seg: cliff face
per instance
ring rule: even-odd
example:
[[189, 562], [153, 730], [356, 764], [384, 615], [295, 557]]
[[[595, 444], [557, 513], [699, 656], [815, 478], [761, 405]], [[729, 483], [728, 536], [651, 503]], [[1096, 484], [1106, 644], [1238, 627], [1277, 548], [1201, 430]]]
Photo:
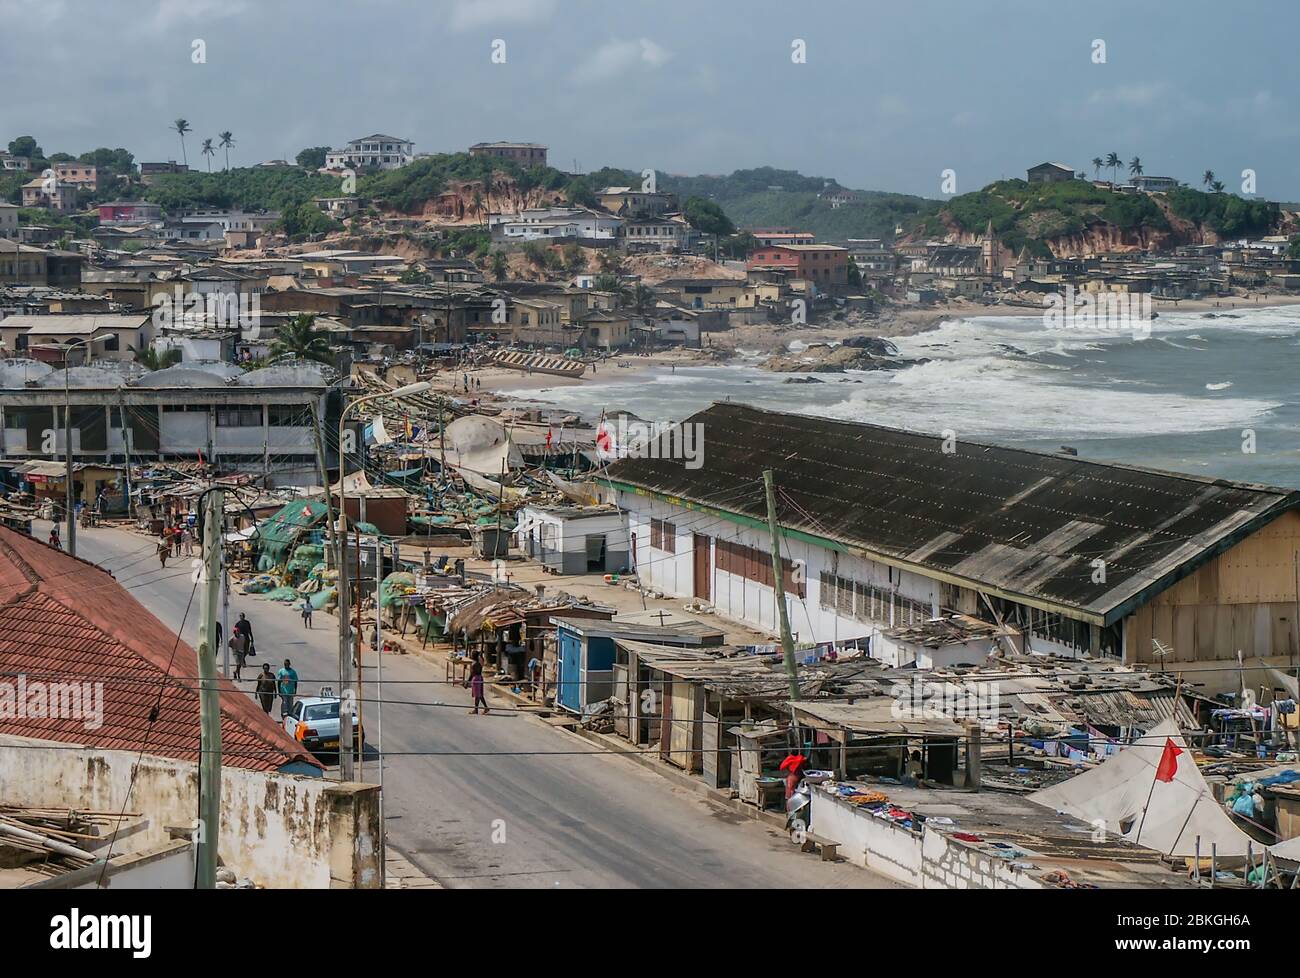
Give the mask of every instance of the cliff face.
[[[424, 219], [442, 224], [481, 223], [488, 213], [515, 213], [522, 209], [565, 203], [562, 193], [537, 187], [522, 193], [512, 179], [499, 175], [488, 186], [482, 181], [453, 182], [443, 193], [424, 202], [420, 214]], [[482, 215], [475, 203], [476, 193], [480, 199]]]
[[[1164, 197], [1155, 194], [1152, 199], [1161, 210], [1168, 224], [1167, 228], [1142, 225], [1130, 228], [1122, 228], [1099, 218], [1093, 218], [1082, 231], [1054, 234], [1046, 230], [1040, 234], [1033, 233], [1032, 217], [1024, 228], [1030, 237], [1042, 241], [1055, 257], [1074, 257], [1105, 252], [1129, 252], [1170, 250], [1180, 245], [1219, 244], [1219, 237], [1211, 228], [1199, 226], [1175, 215]], [[945, 239], [948, 243], [971, 245], [980, 243], [984, 229], [966, 229], [956, 224], [947, 212], [939, 216], [947, 232]], [[1016, 258], [1009, 249], [999, 244], [1003, 266]], [[1286, 232], [1292, 225], [1291, 215], [1285, 214], [1277, 232]], [[902, 240], [925, 240], [925, 234], [917, 232]]]

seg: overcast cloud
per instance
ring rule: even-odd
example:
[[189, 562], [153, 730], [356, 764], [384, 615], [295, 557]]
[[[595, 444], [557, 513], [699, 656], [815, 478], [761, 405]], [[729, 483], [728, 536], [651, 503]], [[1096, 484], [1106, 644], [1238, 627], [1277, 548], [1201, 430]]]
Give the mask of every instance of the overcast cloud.
[[[797, 5], [763, 0], [656, 0], [644, 3], [591, 0], [371, 0], [355, 3], [290, 0], [0, 0], [0, 135], [34, 134], [46, 152], [125, 146], [139, 159], [166, 160], [180, 155], [170, 120], [188, 118], [197, 140], [229, 128], [237, 139], [231, 162], [253, 163], [379, 131], [413, 139], [418, 151], [450, 151], [486, 139], [546, 142], [554, 165], [587, 169], [606, 164], [694, 174], [769, 164], [837, 178], [849, 186], [938, 196], [941, 171], [955, 169], [961, 192], [1044, 160], [1062, 160], [1090, 173], [1093, 156], [1141, 156], [1146, 172], [1196, 182], [1210, 168], [1234, 190], [1244, 168], [1256, 170], [1261, 196], [1300, 200], [1300, 132], [1291, 103], [1299, 69], [1290, 47], [1300, 21], [1300, 7], [1285, 0], [1058, 3], [913, 0], [903, 3], [827, 0]], [[806, 42], [807, 63], [790, 60], [795, 40]], [[1106, 43], [1106, 64], [1092, 63], [1093, 41]], [[192, 63], [193, 41], [206, 43], [206, 64]], [[492, 62], [494, 40], [504, 42], [505, 63]]]

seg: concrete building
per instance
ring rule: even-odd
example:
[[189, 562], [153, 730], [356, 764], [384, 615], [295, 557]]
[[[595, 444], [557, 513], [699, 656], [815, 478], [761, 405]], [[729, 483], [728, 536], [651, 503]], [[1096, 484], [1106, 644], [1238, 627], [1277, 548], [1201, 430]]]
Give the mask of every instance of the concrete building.
[[162, 221], [162, 209], [160, 205], [143, 201], [114, 201], [98, 205], [99, 219], [100, 223], [106, 225], [134, 225], [155, 223]]
[[1075, 179], [1075, 170], [1070, 166], [1057, 162], [1044, 162], [1032, 167], [1027, 170], [1027, 181], [1031, 183], [1042, 182], [1048, 183], [1069, 181]]
[[223, 472], [253, 472], [265, 475], [269, 485], [319, 485], [311, 406], [328, 426], [329, 388], [317, 364], [282, 364], [245, 372], [230, 364], [184, 364], [149, 373], [135, 364], [74, 366], [68, 374], [31, 360], [0, 361], [0, 458], [25, 460], [63, 455], [64, 381], [69, 385], [73, 456], [75, 461], [114, 464], [203, 459]]
[[53, 168], [56, 178], [60, 181], [76, 185], [92, 194], [97, 191], [99, 174], [95, 166], [72, 161], [54, 164]]
[[135, 358], [130, 348], [143, 349], [150, 344], [153, 334], [150, 315], [136, 313], [127, 315], [101, 314], [55, 314], [10, 316], [0, 321], [0, 339], [8, 356], [29, 356], [42, 362], [63, 364], [68, 355], [66, 346], [76, 343], [88, 346], [90, 353], [80, 349], [71, 358], [79, 364], [91, 359], [128, 360]]
[[22, 186], [22, 199], [24, 208], [44, 208], [60, 213], [76, 211], [79, 198], [79, 185], [55, 179], [41, 177], [32, 180]]
[[0, 202], [0, 238], [18, 240], [18, 206], [7, 202]]
[[[709, 601], [723, 614], [770, 631], [778, 627], [761, 474], [770, 467], [781, 495], [785, 586], [791, 626], [802, 641], [843, 641], [957, 612], [1017, 630], [1028, 650], [1074, 657], [1087, 654], [1173, 669], [1193, 661], [1207, 692], [1240, 688], [1237, 654], [1252, 668], [1286, 661], [1296, 640], [1297, 582], [1292, 570], [1300, 556], [1300, 492], [988, 445], [958, 444], [949, 452], [940, 437], [719, 403], [683, 422], [703, 427], [705, 467], [691, 468], [679, 458], [623, 458], [607, 474], [638, 543], [634, 557], [642, 582], [669, 593]], [[835, 471], [835, 488], [827, 495], [827, 471]]]
[[483, 142], [472, 145], [469, 149], [470, 156], [486, 157], [509, 160], [527, 166], [547, 166], [547, 147], [542, 144], [514, 142]]
[[400, 168], [414, 161], [413, 141], [382, 134], [373, 134], [349, 141], [343, 148], [332, 150], [326, 155], [325, 167], [332, 170], [351, 169], [367, 169], [390, 170]]
[[639, 191], [629, 187], [607, 187], [595, 193], [601, 206], [612, 213], [625, 217], [655, 217], [677, 209], [677, 199], [674, 194], [659, 192]]
[[626, 527], [621, 513], [612, 506], [529, 506], [523, 508], [518, 515], [514, 542], [521, 553], [538, 561], [548, 569], [561, 574], [587, 574], [625, 571], [629, 566], [629, 542]]
[[788, 272], [792, 277], [806, 280], [823, 287], [847, 286], [848, 249], [827, 245], [784, 245], [761, 248], [752, 252], [746, 266], [751, 270], [773, 269]]
[[1181, 183], [1175, 178], [1166, 176], [1146, 175], [1138, 175], [1131, 177], [1129, 184], [1139, 192], [1154, 193], [1166, 193], [1177, 188]]

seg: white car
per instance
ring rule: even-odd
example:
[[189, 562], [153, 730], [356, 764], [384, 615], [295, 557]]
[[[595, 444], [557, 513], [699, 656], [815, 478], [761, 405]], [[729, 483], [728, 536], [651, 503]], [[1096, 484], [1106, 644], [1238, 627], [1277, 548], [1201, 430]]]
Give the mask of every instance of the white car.
[[[283, 720], [284, 730], [311, 752], [337, 752], [339, 748], [340, 724], [340, 699], [334, 695], [297, 698], [290, 712]], [[364, 739], [364, 731], [360, 728], [355, 710], [351, 714], [354, 734], [354, 749], [359, 755]]]

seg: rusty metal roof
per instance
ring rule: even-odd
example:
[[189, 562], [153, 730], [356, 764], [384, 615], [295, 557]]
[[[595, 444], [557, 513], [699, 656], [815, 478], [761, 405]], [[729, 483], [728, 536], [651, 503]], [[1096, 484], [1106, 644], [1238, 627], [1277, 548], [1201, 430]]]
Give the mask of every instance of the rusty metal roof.
[[683, 422], [703, 425], [702, 466], [690, 469], [682, 458], [623, 458], [607, 472], [612, 484], [665, 498], [693, 509], [710, 509], [748, 525], [767, 525], [761, 473], [774, 469], [780, 522], [787, 532], [938, 578], [1101, 624], [1112, 624], [1255, 530], [1300, 503], [1298, 491], [1173, 473], [967, 441], [946, 442], [942, 436], [770, 411], [733, 403], [716, 403]]

